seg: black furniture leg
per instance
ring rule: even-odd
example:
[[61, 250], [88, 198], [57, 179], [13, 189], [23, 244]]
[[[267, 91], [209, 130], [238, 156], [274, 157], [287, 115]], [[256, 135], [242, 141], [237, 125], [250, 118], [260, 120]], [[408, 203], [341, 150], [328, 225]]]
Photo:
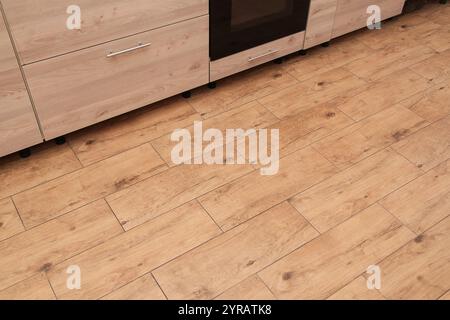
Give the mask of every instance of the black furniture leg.
[[439, 3], [442, 4], [447, 4], [447, 0], [440, 0]]
[[325, 48], [330, 46], [330, 41], [329, 41], [322, 43], [321, 46]]
[[183, 93], [182, 92], [182, 97], [186, 99], [187, 99], [191, 98], [192, 94], [192, 93], [191, 91], [187, 91]]
[[208, 88], [211, 89], [215, 89], [217, 87], [217, 83], [215, 82], [211, 82], [208, 84]]
[[283, 58], [278, 58], [274, 60], [274, 63], [277, 64], [282, 64], [283, 62]]
[[22, 149], [24, 150], [19, 151], [19, 156], [24, 159], [30, 157], [31, 155], [31, 149], [29, 148], [25, 148], [27, 149]]
[[62, 145], [66, 143], [66, 138], [63, 136], [59, 137], [55, 139], [55, 144], [58, 145]]
[[304, 50], [300, 50], [298, 53], [299, 55], [304, 56], [307, 54], [307, 50], [306, 49]]

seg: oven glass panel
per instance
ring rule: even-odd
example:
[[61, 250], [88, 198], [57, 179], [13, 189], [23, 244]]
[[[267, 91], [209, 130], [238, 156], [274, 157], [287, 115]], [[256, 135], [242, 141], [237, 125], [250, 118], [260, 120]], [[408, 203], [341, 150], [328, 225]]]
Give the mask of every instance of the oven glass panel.
[[233, 29], [248, 27], [259, 24], [272, 19], [278, 19], [283, 17], [289, 17], [292, 13], [293, 8], [292, 1], [288, 0], [232, 0], [231, 17], [231, 25]]
[[210, 52], [211, 60], [216, 60], [296, 33], [304, 31], [306, 27], [310, 3], [311, 0], [210, 0]]

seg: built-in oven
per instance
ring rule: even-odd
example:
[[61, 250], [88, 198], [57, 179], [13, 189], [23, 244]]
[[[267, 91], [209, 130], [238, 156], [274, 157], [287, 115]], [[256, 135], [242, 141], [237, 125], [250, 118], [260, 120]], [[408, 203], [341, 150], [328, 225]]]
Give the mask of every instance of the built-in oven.
[[210, 51], [211, 59], [215, 60], [285, 37], [305, 30], [307, 22], [310, 3], [311, 0], [210, 0]]

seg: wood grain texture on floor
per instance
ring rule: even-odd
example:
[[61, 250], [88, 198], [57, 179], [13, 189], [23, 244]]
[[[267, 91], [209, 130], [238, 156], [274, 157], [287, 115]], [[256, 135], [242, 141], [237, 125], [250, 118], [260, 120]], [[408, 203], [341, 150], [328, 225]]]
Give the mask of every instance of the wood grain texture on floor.
[[362, 273], [370, 266], [378, 263], [401, 247], [410, 240], [414, 238], [414, 234], [401, 224], [385, 210], [378, 205], [374, 205], [315, 239], [259, 273], [263, 281], [268, 285], [270, 290], [280, 299], [325, 299], [344, 286], [350, 281]]
[[[384, 22], [381, 30], [361, 30], [332, 41], [331, 46], [311, 48], [306, 56], [290, 55], [282, 65], [266, 64], [219, 81], [217, 89], [198, 88], [189, 100], [174, 97], [69, 135], [67, 145], [58, 146], [50, 142], [34, 148], [32, 157], [24, 160], [13, 154], [0, 160], [0, 299], [149, 299], [234, 299], [238, 300], [305, 299], [450, 299], [450, 61], [450, 5], [427, 4], [422, 10]], [[261, 176], [261, 164], [233, 165], [174, 165], [171, 160], [173, 130], [185, 128], [192, 132], [194, 121], [201, 121], [205, 129], [278, 129], [280, 133], [280, 167], [277, 175]], [[66, 285], [69, 266], [79, 266], [82, 273], [81, 290], [69, 290]], [[369, 290], [367, 268], [372, 265], [380, 266], [382, 287], [378, 290]], [[201, 154], [193, 153], [192, 158], [199, 159]]]
[[155, 277], [169, 299], [208, 299], [213, 298], [269, 265], [318, 235], [318, 234], [299, 213], [286, 202], [216, 238], [154, 271]]

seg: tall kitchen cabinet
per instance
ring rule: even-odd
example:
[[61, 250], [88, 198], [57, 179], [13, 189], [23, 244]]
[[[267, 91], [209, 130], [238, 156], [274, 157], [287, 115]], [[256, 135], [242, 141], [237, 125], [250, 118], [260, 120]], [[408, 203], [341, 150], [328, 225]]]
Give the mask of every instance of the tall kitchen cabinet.
[[332, 33], [332, 39], [367, 26], [367, 21], [369, 17], [367, 10], [369, 6], [374, 5], [379, 6], [381, 15], [381, 21], [403, 13], [402, 12], [405, 0], [338, 0], [334, 21], [334, 25]]
[[332, 39], [362, 28], [366, 27], [369, 16], [368, 7], [372, 5], [380, 6], [381, 20], [387, 19], [402, 13], [405, 0], [311, 0], [309, 16], [305, 39], [305, 49], [327, 42]]
[[27, 90], [22, 75], [5, 22], [0, 11], [0, 157], [29, 147], [43, 141]]

